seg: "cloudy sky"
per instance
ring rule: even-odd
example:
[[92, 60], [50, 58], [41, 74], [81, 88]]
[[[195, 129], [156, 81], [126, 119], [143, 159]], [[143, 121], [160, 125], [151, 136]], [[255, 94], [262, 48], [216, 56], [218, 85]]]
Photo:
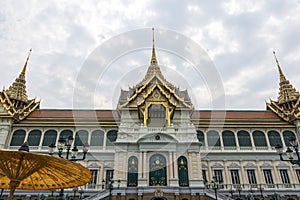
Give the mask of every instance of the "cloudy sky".
[[[123, 1], [119, 0], [71, 1], [51, 1], [25, 0], [19, 1], [1, 0], [0, 5], [0, 46], [1, 72], [0, 85], [7, 88], [21, 71], [30, 47], [32, 50], [26, 77], [28, 97], [32, 98], [36, 97], [42, 101], [42, 108], [115, 108], [120, 90], [136, 84], [142, 79], [150, 62], [152, 35], [152, 27], [156, 28], [155, 37], [158, 61], [165, 76], [172, 84], [188, 90], [197, 109], [234, 109], [265, 110], [265, 102], [271, 98], [277, 100], [279, 76], [272, 51], [275, 50], [282, 68], [286, 76], [296, 88], [300, 89], [300, 18], [300, 1], [292, 0], [287, 1], [275, 0], [230, 0], [226, 1], [210, 0], [205, 1], [137, 0]], [[209, 62], [197, 62], [184, 51], [188, 43], [194, 55], [205, 59], [209, 58]]]

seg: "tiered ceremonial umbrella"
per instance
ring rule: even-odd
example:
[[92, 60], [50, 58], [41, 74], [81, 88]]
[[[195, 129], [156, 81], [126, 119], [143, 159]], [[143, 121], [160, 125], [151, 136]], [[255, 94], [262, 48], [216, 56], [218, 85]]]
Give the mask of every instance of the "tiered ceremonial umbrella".
[[48, 190], [70, 188], [74, 187], [81, 186], [89, 182], [92, 176], [89, 170], [85, 167], [78, 163], [67, 160], [63, 158], [55, 157], [48, 155], [41, 154], [31, 153], [24, 151], [18, 151], [0, 150], [0, 189], [10, 189], [10, 200], [11, 200], [16, 189], [25, 190]]

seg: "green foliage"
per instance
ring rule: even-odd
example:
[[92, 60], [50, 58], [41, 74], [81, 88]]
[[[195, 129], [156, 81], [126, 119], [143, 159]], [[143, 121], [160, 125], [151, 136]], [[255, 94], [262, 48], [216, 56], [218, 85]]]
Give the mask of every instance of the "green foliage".
[[56, 200], [56, 197], [50, 196], [46, 198], [44, 199], [46, 200]]

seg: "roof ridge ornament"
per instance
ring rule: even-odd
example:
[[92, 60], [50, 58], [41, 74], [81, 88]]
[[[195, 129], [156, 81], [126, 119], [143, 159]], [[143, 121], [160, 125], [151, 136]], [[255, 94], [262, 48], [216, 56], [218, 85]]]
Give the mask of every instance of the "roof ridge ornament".
[[24, 102], [28, 102], [28, 100], [26, 88], [26, 81], [25, 79], [26, 71], [28, 63], [32, 49], [30, 49], [24, 65], [22, 70], [18, 78], [15, 79], [15, 80], [9, 88], [10, 89], [6, 90], [7, 93], [10, 98], [13, 99]]
[[283, 73], [278, 60], [276, 54], [274, 50], [273, 52], [275, 59], [275, 60], [277, 64], [279, 74], [280, 78], [280, 82], [282, 82], [286, 80], [286, 79]]
[[28, 55], [26, 59], [26, 61], [22, 70], [21, 75], [23, 75], [25, 77], [27, 67], [28, 61], [29, 60], [32, 49], [30, 49]]
[[155, 39], [154, 26], [152, 29], [152, 53], [151, 62], [152, 66], [153, 64], [157, 64], [157, 62], [155, 50]]

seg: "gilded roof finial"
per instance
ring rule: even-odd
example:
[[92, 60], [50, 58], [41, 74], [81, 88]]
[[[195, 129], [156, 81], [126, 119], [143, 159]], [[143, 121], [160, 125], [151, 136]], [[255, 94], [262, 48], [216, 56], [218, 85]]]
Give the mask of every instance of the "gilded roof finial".
[[24, 102], [27, 102], [28, 100], [26, 89], [26, 84], [25, 75], [28, 62], [32, 49], [30, 49], [30, 50], [27, 57], [26, 61], [22, 70], [19, 76], [13, 83], [9, 88], [10, 89], [6, 90], [7, 93], [10, 98], [13, 99]]
[[156, 64], [157, 62], [155, 51], [155, 47], [154, 32], [154, 28], [152, 28], [153, 33], [152, 44], [153, 42], [152, 47], [152, 53], [151, 64]]
[[280, 78], [280, 82], [282, 82], [286, 80], [286, 79], [282, 71], [277, 58], [276, 55], [275, 51], [273, 51], [274, 56], [276, 61], [279, 73]]
[[30, 49], [25, 63], [23, 68], [21, 74], [22, 75], [25, 77], [26, 70], [28, 62], [32, 49]]

